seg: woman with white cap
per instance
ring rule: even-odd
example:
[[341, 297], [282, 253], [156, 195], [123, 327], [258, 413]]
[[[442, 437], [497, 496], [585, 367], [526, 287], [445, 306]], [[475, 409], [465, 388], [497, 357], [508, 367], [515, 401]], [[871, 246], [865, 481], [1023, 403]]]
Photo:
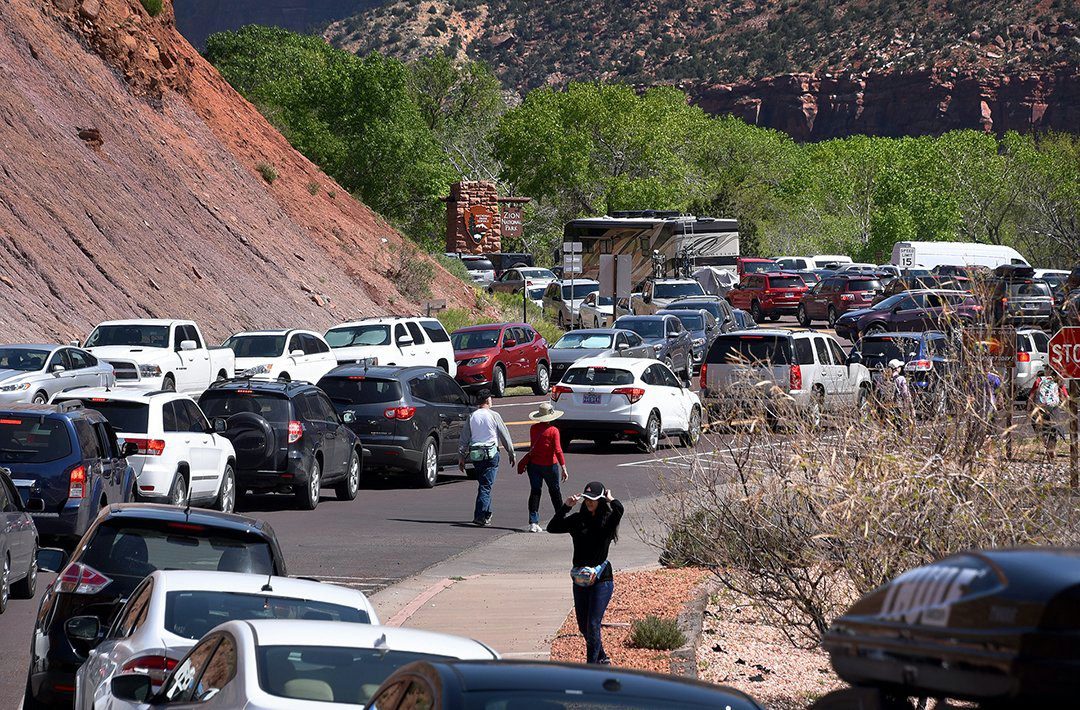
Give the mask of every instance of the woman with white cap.
[[563, 412], [555, 410], [550, 402], [544, 402], [539, 405], [538, 410], [531, 413], [528, 417], [536, 423], [531, 426], [530, 433], [531, 444], [529, 452], [523, 457], [518, 467], [519, 476], [528, 470], [531, 487], [528, 504], [529, 532], [537, 533], [543, 531], [539, 524], [539, 509], [543, 486], [546, 484], [553, 507], [556, 512], [560, 509], [562, 502], [560, 483], [560, 466], [561, 468], [561, 481], [566, 481], [568, 477], [559, 431], [552, 422], [562, 416]]
[[[587, 663], [611, 664], [603, 646], [601, 632], [602, 620], [613, 593], [613, 577], [608, 555], [611, 543], [618, 541], [618, 527], [624, 511], [623, 506], [601, 482], [590, 482], [585, 488], [583, 494], [568, 497], [548, 526], [548, 533], [570, 534], [573, 542], [573, 567], [571, 571], [576, 616], [579, 630], [586, 641]], [[579, 511], [571, 513], [575, 505], [583, 499], [583, 506]]]

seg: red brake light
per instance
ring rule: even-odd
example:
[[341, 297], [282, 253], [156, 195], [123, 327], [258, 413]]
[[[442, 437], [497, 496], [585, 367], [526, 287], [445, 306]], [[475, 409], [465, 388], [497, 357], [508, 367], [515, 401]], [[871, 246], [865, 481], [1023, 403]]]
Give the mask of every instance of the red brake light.
[[302, 423], [298, 421], [290, 421], [288, 424], [288, 443], [291, 444], [296, 443], [302, 437], [304, 429]]
[[166, 656], [154, 655], [148, 655], [135, 658], [128, 661], [122, 666], [122, 673], [136, 673], [149, 676], [153, 686], [159, 686], [163, 684], [169, 673], [178, 665], [177, 661]]
[[348, 376], [347, 378], [348, 380], [357, 381], [362, 381], [366, 379], [365, 376]]
[[108, 399], [104, 398], [91, 398], [90, 400], [91, 402], [100, 403], [104, 403], [109, 401]]
[[384, 416], [388, 419], [394, 419], [402, 421], [406, 421], [412, 419], [416, 411], [416, 407], [408, 406], [401, 406], [397, 407], [394, 407], [384, 410]]
[[572, 393], [573, 390], [569, 387], [562, 385], [554, 385], [551, 390], [551, 397], [552, 401], [558, 401], [561, 394]]
[[927, 359], [922, 359], [914, 361], [911, 365], [911, 369], [918, 371], [928, 371], [932, 369], [932, 361]]
[[1031, 361], [1030, 353], [1026, 352], [1017, 352], [1017, 361], [1023, 363], [1027, 363]]
[[137, 453], [141, 455], [149, 455], [158, 456], [163, 453], [166, 443], [164, 440], [125, 437], [125, 442], [135, 444], [137, 448]]
[[708, 366], [705, 362], [700, 366], [699, 387], [703, 392], [706, 388], [707, 382], [707, 372]]
[[70, 563], [58, 577], [58, 591], [77, 594], [97, 594], [113, 581], [91, 567], [80, 563]]
[[23, 421], [15, 419], [0, 419], [0, 425], [21, 425]]
[[249, 389], [239, 389], [238, 388], [237, 393], [242, 394], [254, 394], [253, 390]]
[[802, 377], [801, 366], [797, 364], [790, 365], [789, 382], [789, 390], [801, 390], [803, 386], [803, 381]]
[[626, 396], [629, 403], [633, 404], [639, 401], [644, 396], [645, 392], [644, 388], [630, 387], [620, 387], [613, 390], [612, 395], [621, 394]]
[[86, 470], [84, 466], [80, 465], [71, 469], [69, 476], [69, 490], [68, 497], [80, 499], [84, 497], [85, 493], [86, 475]]
[[167, 527], [171, 529], [180, 530], [187, 532], [206, 532], [206, 526], [196, 524], [179, 522], [172, 522], [167, 524]]
[[854, 301], [856, 297], [854, 293], [843, 293], [839, 295], [841, 301]]

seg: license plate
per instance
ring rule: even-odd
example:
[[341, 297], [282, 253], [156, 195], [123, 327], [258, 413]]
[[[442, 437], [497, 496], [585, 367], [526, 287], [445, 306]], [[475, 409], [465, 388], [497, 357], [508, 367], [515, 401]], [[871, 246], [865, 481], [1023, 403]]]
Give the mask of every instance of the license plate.
[[589, 393], [583, 394], [583, 404], [601, 404], [601, 395], [597, 394]]
[[1022, 304], [1023, 309], [1032, 310], [1038, 308], [1038, 304], [1030, 303], [1024, 303], [1026, 304]]

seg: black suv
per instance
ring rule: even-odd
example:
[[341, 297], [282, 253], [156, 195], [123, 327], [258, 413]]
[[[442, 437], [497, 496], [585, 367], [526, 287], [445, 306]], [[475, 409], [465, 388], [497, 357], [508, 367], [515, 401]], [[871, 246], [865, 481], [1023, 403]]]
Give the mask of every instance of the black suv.
[[1026, 324], [1049, 328], [1055, 316], [1055, 301], [1050, 287], [1046, 282], [1034, 278], [1034, 269], [1028, 266], [1005, 265], [995, 269], [993, 278], [989, 279], [985, 287], [990, 301], [988, 308], [995, 324], [1019, 325]]
[[45, 539], [68, 545], [73, 544], [87, 529], [99, 511], [108, 504], [135, 500], [136, 477], [125, 456], [135, 454], [134, 445], [120, 446], [113, 428], [99, 412], [83, 408], [79, 403], [66, 403], [58, 406], [31, 404], [13, 404], [0, 407], [0, 465], [8, 469], [26, 508], [33, 516], [40, 535]]
[[898, 332], [868, 334], [856, 341], [850, 353], [849, 362], [854, 357], [870, 370], [875, 388], [879, 393], [885, 385], [885, 371], [890, 360], [901, 360], [904, 364], [904, 369], [915, 404], [928, 414], [943, 415], [948, 407], [948, 383], [954, 383], [959, 373], [954, 339], [943, 331], [929, 330], [921, 332]]
[[[236, 379], [213, 383], [200, 397], [199, 405], [218, 430], [233, 443], [236, 454], [237, 492], [292, 492], [301, 509], [312, 510], [319, 504], [321, 487], [333, 486], [339, 500], [352, 500], [357, 496], [363, 460], [363, 449], [357, 437], [343, 424], [333, 406], [322, 390], [307, 382], [262, 381]], [[224, 428], [216, 421], [224, 419]]]
[[473, 409], [470, 399], [455, 380], [439, 368], [426, 366], [406, 367], [365, 367], [361, 365], [345, 365], [333, 370], [320, 380], [319, 387], [327, 393], [336, 409], [365, 443], [369, 452], [368, 467], [402, 471], [415, 477], [416, 484], [431, 488], [436, 484], [440, 468], [457, 460], [459, 441], [466, 420]]
[[24, 708], [72, 707], [76, 672], [129, 595], [148, 574], [160, 568], [284, 575], [288, 573], [273, 529], [264, 522], [239, 515], [153, 504], [124, 504], [105, 507], [85, 533], [70, 560], [54, 547], [39, 550], [39, 567], [60, 573], [43, 594], [32, 635]]

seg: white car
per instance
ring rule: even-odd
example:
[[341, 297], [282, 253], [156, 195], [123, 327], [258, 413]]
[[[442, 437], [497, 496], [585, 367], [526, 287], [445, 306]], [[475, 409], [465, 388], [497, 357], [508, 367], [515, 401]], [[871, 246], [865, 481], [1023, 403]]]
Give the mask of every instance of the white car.
[[188, 396], [171, 392], [142, 393], [118, 389], [84, 388], [57, 395], [53, 402], [80, 401], [86, 408], [98, 411], [109, 421], [121, 443], [133, 443], [139, 452], [127, 458], [137, 477], [139, 499], [153, 502], [166, 503], [182, 507], [189, 503], [207, 505], [226, 512], [234, 510], [236, 495], [235, 452], [232, 443], [213, 428], [196, 402]]
[[609, 328], [615, 319], [614, 313], [615, 309], [614, 300], [609, 296], [602, 296], [597, 292], [592, 292], [586, 296], [578, 309], [576, 325], [581, 328]]
[[440, 322], [433, 318], [409, 317], [374, 317], [356, 321], [343, 323], [328, 330], [324, 336], [339, 364], [362, 364], [386, 366], [407, 366], [420, 365], [438, 367], [454, 378], [457, 369], [453, 346], [449, 336]]
[[596, 357], [579, 360], [569, 367], [559, 383], [552, 388], [551, 400], [564, 415], [555, 422], [565, 445], [572, 439], [591, 439], [599, 446], [605, 446], [615, 438], [635, 440], [646, 452], [656, 451], [663, 435], [678, 435], [683, 446], [695, 446], [700, 439], [702, 427], [702, 408], [698, 395], [687, 386], [664, 364], [655, 360], [639, 358]]
[[498, 655], [487, 646], [475, 640], [406, 628], [337, 623], [330, 621], [275, 620], [226, 621], [203, 637], [167, 678], [161, 692], [150, 698], [151, 680], [135, 674], [119, 674], [110, 680], [111, 701], [104, 708], [193, 707], [216, 709], [274, 710], [307, 707], [355, 707], [367, 703], [385, 679], [399, 667], [421, 659], [498, 660]]
[[153, 319], [130, 320], [102, 322], [92, 331], [84, 344], [85, 349], [98, 358], [113, 366], [117, 386], [149, 390], [166, 390], [198, 395], [215, 381], [234, 377], [234, 354], [227, 348], [209, 348], [198, 326], [193, 321]]
[[853, 272], [860, 273], [870, 272], [875, 273], [879, 270], [876, 264], [853, 262], [851, 263], [840, 264], [837, 269], [837, 273]]
[[1017, 359], [1015, 372], [1016, 394], [1017, 398], [1026, 400], [1029, 396], [1035, 379], [1042, 375], [1049, 367], [1049, 343], [1050, 337], [1040, 329], [1017, 329]]
[[131, 594], [100, 642], [90, 653], [76, 675], [75, 709], [82, 710], [111, 707], [110, 684], [112, 677], [124, 673], [144, 673], [156, 687], [163, 683], [169, 672], [206, 633], [223, 622], [246, 619], [317, 619], [342, 623], [379, 624], [378, 617], [366, 596], [359, 591], [320, 582], [284, 577], [236, 573], [180, 570], [159, 571], [147, 576]]
[[45, 404], [55, 394], [75, 388], [97, 386], [110, 387], [115, 385], [112, 365], [97, 360], [94, 356], [79, 348], [53, 345], [34, 345], [12, 344], [0, 346], [0, 404], [23, 403]]
[[316, 383], [328, 372], [338, 366], [337, 359], [322, 336], [311, 331], [291, 329], [242, 332], [233, 335], [224, 342], [222, 346], [232, 350], [236, 356], [235, 363], [237, 375], [257, 379], [279, 379], [285, 381], [302, 381]]

